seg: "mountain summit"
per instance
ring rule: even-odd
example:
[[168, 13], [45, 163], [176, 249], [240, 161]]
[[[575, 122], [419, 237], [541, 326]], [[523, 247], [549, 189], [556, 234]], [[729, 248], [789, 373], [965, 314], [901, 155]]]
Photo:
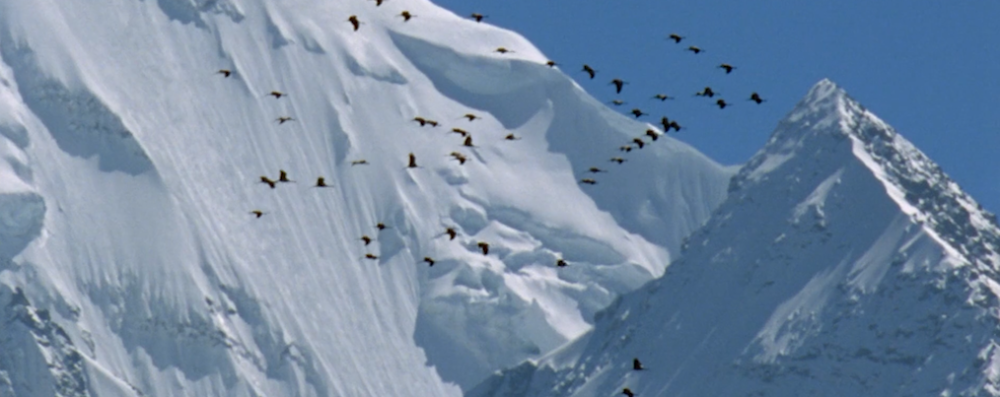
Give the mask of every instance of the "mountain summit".
[[[671, 265], [663, 277], [625, 296], [599, 314], [594, 329], [572, 343], [540, 359], [502, 372], [470, 391], [470, 396], [587, 396], [616, 394], [627, 387], [638, 396], [872, 396], [919, 395], [964, 396], [1000, 395], [1000, 233], [994, 216], [984, 211], [919, 150], [828, 80], [819, 82], [777, 128], [769, 142], [732, 179], [728, 197], [706, 224], [686, 241], [683, 257]], [[633, 357], [642, 360], [643, 371], [632, 370]]]

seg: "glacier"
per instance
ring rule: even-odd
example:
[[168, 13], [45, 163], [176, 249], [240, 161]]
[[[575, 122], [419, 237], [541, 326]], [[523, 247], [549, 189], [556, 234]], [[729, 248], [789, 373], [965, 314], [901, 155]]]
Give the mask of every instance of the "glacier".
[[[726, 201], [718, 207], [707, 223], [683, 242], [683, 254], [659, 279], [623, 296], [599, 314], [592, 330], [545, 356], [499, 372], [470, 391], [466, 396], [586, 396], [622, 394], [625, 387], [638, 396], [1000, 396], [1000, 229], [995, 216], [985, 211], [935, 164], [897, 132], [827, 79], [817, 84], [775, 130], [767, 144], [732, 179]], [[633, 371], [632, 359], [640, 359], [645, 369]]]
[[[608, 162], [619, 146], [651, 127], [608, 110], [557, 69], [547, 67], [544, 55], [515, 33], [466, 20], [425, 1], [357, 2], [244, 0], [105, 0], [94, 2], [0, 0], [0, 396], [457, 396], [496, 370], [546, 354], [590, 330], [598, 311], [661, 274], [679, 254], [684, 238], [704, 223], [724, 200], [736, 168], [722, 166], [669, 136], [629, 154], [622, 166]], [[611, 170], [593, 187], [577, 183], [592, 165]], [[295, 182], [268, 188], [258, 177], [274, 177], [284, 169]], [[450, 128], [470, 130], [477, 148], [464, 147]], [[441, 127], [422, 127], [410, 120], [417, 116], [439, 120]], [[462, 166], [447, 156], [459, 150], [471, 160]], [[310, 187], [320, 175], [334, 187], [323, 189]], [[420, 168], [406, 169], [408, 153], [414, 153]], [[362, 21], [357, 32], [346, 21], [351, 14]], [[448, 226], [460, 232], [453, 242], [443, 235]], [[490, 243], [490, 256], [479, 254], [479, 241]], [[406, 23], [398, 15], [404, 8], [416, 16]], [[460, 116], [471, 111], [483, 118], [469, 122]], [[437, 260], [433, 268], [420, 261], [425, 255]], [[377, 240], [365, 247], [362, 234]], [[500, 45], [515, 52], [495, 54]], [[522, 140], [503, 140], [511, 132]], [[232, 70], [228, 79], [215, 71]]]

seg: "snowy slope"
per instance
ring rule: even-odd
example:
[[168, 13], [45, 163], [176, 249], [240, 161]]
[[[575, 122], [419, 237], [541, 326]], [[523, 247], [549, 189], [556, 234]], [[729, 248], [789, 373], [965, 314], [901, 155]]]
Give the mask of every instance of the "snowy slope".
[[[766, 146], [733, 179], [729, 195], [703, 229], [691, 235], [682, 258], [670, 266], [665, 276], [623, 297], [601, 314], [592, 332], [535, 362], [528, 362], [485, 381], [467, 396], [596, 396], [620, 394], [625, 386], [639, 396], [1000, 396], [1000, 232], [996, 222], [920, 151], [829, 81], [821, 81], [778, 127]], [[640, 358], [646, 370], [633, 371], [632, 358]]]
[[[0, 0], [0, 318], [0, 395], [342, 396], [453, 396], [482, 378], [492, 371], [544, 353], [587, 331], [597, 310], [663, 272], [686, 234], [700, 226], [724, 197], [732, 172], [669, 137], [631, 153], [625, 165], [609, 163], [618, 146], [643, 133], [647, 126], [615, 114], [587, 95], [518, 35], [460, 18], [423, 1], [392, 0], [379, 7], [370, 1], [172, 0], [32, 1]], [[612, 170], [593, 187], [577, 184], [591, 165]], [[261, 174], [276, 179], [281, 168], [295, 181], [272, 188], [258, 182]], [[454, 127], [471, 131], [476, 148], [463, 147]], [[411, 120], [415, 115], [438, 120], [441, 127], [421, 127]], [[454, 150], [470, 159], [462, 166], [447, 156]], [[414, 153], [420, 168], [406, 169], [408, 153]], [[356, 14], [362, 23], [354, 33], [347, 16]], [[459, 231], [454, 242], [443, 234], [447, 226]], [[311, 187], [323, 175], [333, 188]], [[478, 241], [490, 243], [489, 256], [479, 253]], [[398, 14], [405, 8], [416, 16], [407, 23]], [[460, 117], [469, 111], [483, 118], [470, 122]], [[565, 258], [571, 266], [556, 270], [556, 259]], [[516, 51], [504, 55], [493, 52], [499, 45]], [[432, 268], [420, 261], [427, 255], [437, 260]], [[267, 96], [274, 89], [288, 94], [278, 99]], [[256, 208], [266, 213], [258, 220], [248, 213]], [[279, 115], [296, 119], [279, 126]], [[229, 79], [214, 71], [232, 69]], [[376, 239], [367, 248], [361, 235]], [[521, 140], [503, 140], [511, 132]]]

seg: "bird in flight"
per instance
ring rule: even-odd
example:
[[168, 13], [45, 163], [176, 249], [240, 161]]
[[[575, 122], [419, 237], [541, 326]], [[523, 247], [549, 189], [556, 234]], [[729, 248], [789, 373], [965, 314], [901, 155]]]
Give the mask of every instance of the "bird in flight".
[[[357, 17], [356, 15], [351, 15], [348, 19], [348, 21], [352, 24], [353, 28], [354, 31], [358, 31], [358, 30], [360, 26], [360, 22]], [[380, 0], [376, 0], [377, 4], [378, 5], [382, 4]]]
[[581, 179], [580, 183], [592, 185], [596, 185], [597, 184], [596, 180], [589, 178], [583, 178], [585, 179]]
[[457, 232], [454, 228], [448, 227], [445, 232], [449, 237], [449, 240], [455, 240], [453, 239], [457, 236]]
[[267, 95], [273, 96], [277, 99], [279, 99], [283, 96], [285, 96], [287, 95], [279, 91], [272, 91]]
[[287, 172], [283, 170], [279, 170], [279, 177], [278, 182], [281, 183], [292, 183], [295, 181], [288, 179]]
[[295, 119], [291, 117], [285, 116], [278, 117], [278, 118], [274, 120], [280, 125], [285, 123], [286, 122], [290, 121], [294, 121]]
[[690, 46], [686, 49], [689, 51], [693, 52], [694, 54], [698, 54], [705, 50], [703, 50], [696, 46]]
[[515, 140], [519, 140], [521, 139], [520, 137], [516, 137], [512, 132], [504, 137], [505, 140], [511, 140], [511, 141]]
[[261, 217], [266, 213], [260, 210], [254, 210], [249, 212], [249, 213], [255, 215], [256, 219]]
[[500, 54], [512, 53], [515, 51], [507, 49], [504, 47], [499, 47], [493, 52], [501, 53]]
[[616, 89], [616, 93], [621, 93], [621, 91], [624, 85], [629, 83], [618, 78], [614, 78], [609, 84], [611, 84], [615, 85]]
[[430, 257], [424, 257], [422, 261], [428, 263], [429, 266], [433, 266], [435, 264], [435, 260]]
[[695, 94], [697, 96], [703, 96], [711, 98], [718, 94], [709, 87], [705, 87], [702, 91]]
[[224, 76], [224, 78], [229, 78], [232, 73], [232, 71], [227, 69], [221, 69], [215, 74], [223, 74]]
[[640, 109], [636, 108], [629, 112], [636, 117], [634, 118], [639, 118], [639, 117], [644, 115], [648, 115], [648, 114], [641, 111]]
[[767, 100], [762, 99], [757, 92], [753, 92], [750, 97], [749, 100], [756, 102], [758, 105]]
[[409, 153], [409, 159], [408, 168], [416, 168], [418, 167], [416, 163], [415, 156], [413, 153]]
[[664, 94], [657, 94], [651, 98], [653, 99], [657, 99], [661, 101], [665, 101], [669, 99], [673, 99], [675, 98]]
[[614, 157], [610, 159], [610, 162], [615, 162], [619, 164], [621, 164], [627, 161], [626, 159], [618, 157]]
[[724, 69], [726, 73], [727, 74], [731, 73], [735, 67], [729, 64], [725, 63], [721, 64], [717, 67]]
[[412, 17], [415, 17], [408, 11], [404, 10], [398, 15], [404, 18], [404, 22], [408, 22]]
[[276, 187], [276, 182], [272, 180], [265, 176], [261, 176], [260, 179], [260, 183], [268, 184], [270, 188], [273, 189]]
[[724, 101], [726, 100], [720, 98], [716, 101], [716, 105], [718, 105], [720, 109], [724, 109], [728, 106], [730, 106], [731, 105]]
[[317, 180], [316, 185], [315, 183], [314, 187], [322, 188], [333, 187], [328, 185], [325, 182], [325, 178], [323, 177], [318, 177]]
[[463, 114], [463, 118], [466, 118], [471, 122], [477, 119], [481, 119], [482, 118], [472, 113], [468, 113], [464, 115]]
[[669, 36], [668, 38], [672, 40], [676, 43], [680, 43], [684, 38], [684, 37], [679, 35], [675, 33], [674, 33], [670, 35]]
[[477, 245], [481, 250], [483, 254], [484, 255], [488, 255], [489, 249], [489, 244], [481, 241], [477, 243]]
[[592, 79], [596, 76], [596, 72], [593, 68], [586, 64], [584, 64], [582, 70], [583, 71], [589, 74], [590, 78]]
[[352, 167], [353, 166], [360, 165], [368, 165], [369, 163], [364, 159], [358, 159], [360, 160], [355, 160], [351, 162]]
[[471, 16], [476, 22], [481, 22], [483, 19], [489, 17], [487, 16], [482, 14], [476, 13], [472, 13]]

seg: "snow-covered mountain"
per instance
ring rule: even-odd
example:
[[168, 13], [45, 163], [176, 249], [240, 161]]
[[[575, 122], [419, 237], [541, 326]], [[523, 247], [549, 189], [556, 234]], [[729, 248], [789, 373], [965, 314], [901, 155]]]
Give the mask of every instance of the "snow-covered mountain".
[[[424, 0], [362, 1], [290, 0], [0, 1], [0, 396], [454, 396], [483, 378], [495, 370], [546, 353], [588, 330], [594, 314], [619, 296], [662, 274], [686, 235], [703, 224], [724, 197], [733, 172], [668, 136], [628, 154], [624, 165], [608, 162], [620, 146], [649, 128], [613, 112], [591, 98], [519, 35], [455, 16]], [[578, 184], [592, 166], [610, 170], [593, 186]], [[259, 176], [277, 179], [281, 169], [297, 182], [268, 187]], [[465, 147], [452, 127], [469, 131], [476, 147]], [[441, 122], [436, 128], [411, 121], [418, 116]], [[448, 156], [454, 150], [469, 158], [463, 166]], [[321, 175], [332, 188], [312, 188]], [[479, 242], [489, 243], [489, 255], [480, 254]], [[353, 14], [360, 22], [356, 32], [347, 19]], [[406, 168], [411, 152], [420, 168]], [[458, 232], [453, 241], [444, 232], [449, 226]], [[570, 266], [554, 267], [560, 257]]]
[[[592, 332], [537, 361], [525, 363], [483, 382], [467, 396], [611, 396], [628, 388], [637, 396], [1000, 396], [1000, 236], [995, 217], [985, 212], [930, 160], [905, 139], [829, 81], [821, 81], [780, 124], [770, 140], [732, 180], [728, 197], [707, 223], [686, 242], [684, 257], [670, 266], [663, 277], [623, 297], [600, 314]], [[646, 369], [633, 371], [633, 359], [638, 358]]]

